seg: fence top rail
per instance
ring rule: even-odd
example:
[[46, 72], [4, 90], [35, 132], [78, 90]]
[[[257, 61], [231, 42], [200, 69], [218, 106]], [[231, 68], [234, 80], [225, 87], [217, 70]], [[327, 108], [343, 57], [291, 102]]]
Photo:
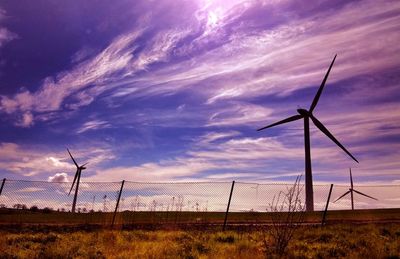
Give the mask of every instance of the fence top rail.
[[[230, 184], [233, 182], [231, 181], [202, 181], [194, 182], [196, 181], [188, 182], [178, 182], [180, 181], [174, 182], [141, 182], [125, 180], [125, 183], [140, 184]], [[6, 179], [7, 182], [26, 182], [41, 183], [45, 183], [66, 184], [71, 184], [71, 182], [48, 181], [42, 180], [26, 180], [10, 179]], [[124, 180], [118, 181], [87, 181], [81, 180], [80, 183], [95, 184], [120, 184]]]
[[[144, 182], [130, 181], [126, 180], [125, 183], [130, 184], [140, 184], [147, 185], [145, 184], [154, 185], [173, 185], [194, 184], [231, 184], [233, 181], [207, 181], [177, 182]], [[290, 186], [294, 183], [286, 182], [268, 182], [264, 183], [248, 182], [241, 182], [235, 181], [236, 184], [256, 185], [261, 186], [275, 185], [278, 186]], [[10, 179], [6, 179], [6, 182], [21, 182], [32, 183], [55, 184], [71, 184], [71, 182], [53, 182], [42, 180], [28, 180]], [[399, 187], [400, 189], [400, 184], [369, 184], [367, 183], [365, 184], [360, 183], [355, 186], [362, 187]], [[122, 180], [120, 181], [81, 181], [81, 183], [92, 184], [121, 184]], [[335, 187], [342, 187], [346, 188], [350, 185], [341, 183], [337, 184], [333, 183]], [[331, 183], [324, 184], [313, 184], [314, 187], [323, 187], [330, 186]]]

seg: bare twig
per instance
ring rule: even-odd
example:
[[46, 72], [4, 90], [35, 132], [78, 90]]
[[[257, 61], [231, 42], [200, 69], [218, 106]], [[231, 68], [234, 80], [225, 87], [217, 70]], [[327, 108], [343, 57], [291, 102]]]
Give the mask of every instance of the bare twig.
[[[272, 225], [269, 229], [269, 234], [272, 240], [272, 246], [276, 254], [281, 255], [285, 253], [287, 247], [295, 232], [304, 220], [305, 212], [305, 206], [301, 199], [301, 195], [303, 191], [303, 186], [300, 184], [301, 176], [298, 176], [292, 186], [287, 188], [285, 192], [282, 191], [278, 193], [278, 196], [274, 196], [272, 202], [268, 205], [269, 209], [267, 209], [270, 213]], [[266, 239], [264, 234], [264, 245], [268, 245]]]

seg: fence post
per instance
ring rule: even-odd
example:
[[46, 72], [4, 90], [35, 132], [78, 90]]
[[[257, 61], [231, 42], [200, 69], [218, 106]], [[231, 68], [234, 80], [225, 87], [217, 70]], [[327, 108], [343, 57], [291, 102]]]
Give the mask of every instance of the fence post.
[[114, 226], [116, 214], [118, 209], [120, 200], [124, 185], [125, 180], [123, 180], [121, 186], [118, 197], [114, 213], [112, 221], [112, 227]]
[[333, 184], [331, 184], [328, 197], [326, 204], [325, 210], [324, 211], [322, 220], [321, 225], [322, 227], [325, 223], [326, 215], [327, 212], [330, 199], [332, 190], [333, 188]]
[[2, 193], [3, 189], [6, 179], [7, 178], [3, 178], [2, 183], [0, 189], [0, 196]]
[[235, 181], [232, 181], [232, 184], [229, 198], [227, 207], [226, 211], [225, 216], [223, 227], [223, 231], [225, 231], [226, 226], [227, 218], [229, 211], [232, 195], [234, 187]]

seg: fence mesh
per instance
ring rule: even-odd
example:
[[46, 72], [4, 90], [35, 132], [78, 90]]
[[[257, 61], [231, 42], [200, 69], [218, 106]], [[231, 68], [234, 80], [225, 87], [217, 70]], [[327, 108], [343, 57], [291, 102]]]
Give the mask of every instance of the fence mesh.
[[[81, 223], [108, 224], [112, 221], [122, 182], [80, 182], [76, 205], [76, 213], [71, 213], [75, 189], [68, 195], [72, 183], [11, 180], [6, 180], [0, 195], [0, 223], [55, 223], [72, 224]], [[142, 183], [125, 181], [121, 194], [116, 221], [118, 223], [144, 223], [148, 222], [159, 223], [206, 222], [222, 222], [227, 208], [232, 182], [203, 182], [181, 183]], [[266, 212], [275, 197], [291, 188], [292, 184], [264, 184], [236, 182], [233, 189], [229, 218], [233, 220], [252, 221], [254, 218], [252, 213]], [[361, 185], [353, 189], [377, 199], [371, 199], [358, 193], [354, 193], [354, 205], [356, 209], [398, 208], [400, 200], [400, 185], [388, 185], [372, 186]], [[335, 202], [337, 198], [348, 191], [350, 187], [343, 185], [334, 185], [328, 210], [346, 210], [351, 209], [351, 198], [350, 194]], [[314, 206], [316, 211], [322, 211], [325, 207], [330, 185], [314, 185]], [[305, 199], [303, 190], [301, 200]], [[43, 213], [47, 213], [44, 218]]]

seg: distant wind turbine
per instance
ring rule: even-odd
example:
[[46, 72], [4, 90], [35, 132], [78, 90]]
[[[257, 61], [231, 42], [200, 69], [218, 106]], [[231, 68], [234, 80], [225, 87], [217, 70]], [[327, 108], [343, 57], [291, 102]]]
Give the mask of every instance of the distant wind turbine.
[[354, 192], [369, 198], [371, 199], [378, 200], [375, 198], [365, 194], [358, 191], [353, 188], [353, 182], [351, 168], [350, 169], [350, 178], [351, 188], [345, 193], [337, 199], [333, 202], [335, 202], [346, 196], [346, 195], [350, 193], [351, 197], [351, 202], [352, 210], [354, 210], [354, 201], [353, 192]]
[[319, 100], [321, 94], [323, 90], [329, 74], [336, 58], [336, 54], [317, 92], [311, 105], [309, 110], [299, 108], [297, 111], [299, 114], [287, 118], [256, 130], [259, 131], [278, 125], [294, 121], [301, 119], [304, 119], [304, 130], [305, 152], [305, 171], [306, 193], [306, 211], [314, 211], [313, 192], [312, 174], [311, 161], [310, 143], [309, 120], [310, 118], [318, 129], [320, 130], [337, 145], [353, 159], [358, 163], [357, 159], [335, 138], [328, 130], [313, 114], [313, 112]]
[[68, 148], [67, 150], [68, 152], [75, 165], [77, 168], [71, 188], [68, 195], [69, 196], [76, 182], [76, 185], [74, 197], [72, 207], [72, 213], [75, 213], [75, 210], [77, 198], [79, 187], [80, 179], [82, 170], [86, 169], [85, 165], [89, 164], [87, 163], [86, 163], [80, 166], [77, 163], [70, 152]]

